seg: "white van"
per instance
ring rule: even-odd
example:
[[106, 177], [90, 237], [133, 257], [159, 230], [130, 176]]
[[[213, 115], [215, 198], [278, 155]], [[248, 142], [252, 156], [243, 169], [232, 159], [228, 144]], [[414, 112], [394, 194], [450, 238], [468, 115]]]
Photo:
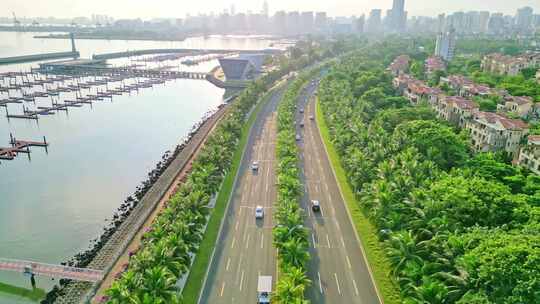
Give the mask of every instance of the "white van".
[[272, 283], [272, 276], [259, 276], [258, 280], [258, 284], [257, 295], [258, 304], [269, 304], [271, 303]]

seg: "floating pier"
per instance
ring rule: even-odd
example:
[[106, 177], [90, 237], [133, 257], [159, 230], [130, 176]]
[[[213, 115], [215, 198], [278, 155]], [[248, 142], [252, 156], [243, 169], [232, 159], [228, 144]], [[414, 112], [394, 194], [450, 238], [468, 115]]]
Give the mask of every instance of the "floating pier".
[[45, 151], [48, 152], [47, 148], [49, 144], [48, 144], [44, 135], [42, 142], [33, 141], [17, 140], [10, 132], [10, 141], [11, 147], [4, 148], [0, 147], [0, 159], [5, 160], [12, 160], [20, 153], [30, 154], [30, 147], [40, 147], [45, 148]]

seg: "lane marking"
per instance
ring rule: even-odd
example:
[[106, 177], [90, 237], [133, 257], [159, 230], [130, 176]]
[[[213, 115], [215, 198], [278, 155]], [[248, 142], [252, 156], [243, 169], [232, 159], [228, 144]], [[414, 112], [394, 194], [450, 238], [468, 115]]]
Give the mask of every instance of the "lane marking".
[[341, 295], [341, 291], [337, 275], [337, 273], [334, 273], [334, 275], [338, 291], [339, 295]]
[[265, 248], [264, 247], [264, 234], [265, 233], [261, 234], [261, 249]]
[[318, 272], [318, 278], [320, 293], [323, 294], [323, 291], [321, 279], [320, 272]]
[[316, 248], [317, 248], [314, 234], [312, 232], [312, 237], [313, 247]]
[[243, 269], [242, 271], [240, 283], [240, 291], [242, 291], [242, 287], [244, 278], [244, 275], [245, 273]]
[[329, 235], [327, 233], [326, 237], [328, 246], [328, 248], [330, 248], [330, 244]]
[[346, 255], [346, 258], [349, 269], [352, 269], [351, 263], [348, 255]]
[[220, 297], [222, 297], [224, 292], [225, 284], [225, 280], [222, 285], [220, 293]]
[[355, 290], [355, 293], [358, 297], [359, 293], [355, 280], [353, 278], [352, 283], [353, 281], [353, 286]]
[[246, 243], [246, 247], [244, 248], [248, 249], [249, 248], [249, 244], [250, 236], [252, 235], [248, 234], [247, 240]]
[[226, 265], [226, 271], [228, 271], [230, 266], [231, 259], [229, 257]]
[[342, 247], [343, 246], [345, 249], [345, 243], [343, 237], [341, 236]]
[[235, 227], [235, 231], [237, 231], [239, 226], [239, 221], [237, 221]]
[[234, 249], [235, 241], [236, 240], [234, 236], [233, 238], [232, 245], [231, 244], [231, 249]]

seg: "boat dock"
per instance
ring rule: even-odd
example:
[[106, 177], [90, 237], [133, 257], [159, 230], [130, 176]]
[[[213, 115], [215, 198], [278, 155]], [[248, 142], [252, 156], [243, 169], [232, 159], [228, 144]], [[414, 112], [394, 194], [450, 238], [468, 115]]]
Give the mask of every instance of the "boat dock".
[[20, 153], [30, 154], [30, 147], [41, 147], [45, 149], [47, 153], [47, 148], [49, 144], [47, 142], [44, 136], [42, 142], [32, 141], [18, 140], [10, 133], [10, 141], [11, 147], [4, 148], [0, 147], [0, 159], [5, 160], [12, 160]]

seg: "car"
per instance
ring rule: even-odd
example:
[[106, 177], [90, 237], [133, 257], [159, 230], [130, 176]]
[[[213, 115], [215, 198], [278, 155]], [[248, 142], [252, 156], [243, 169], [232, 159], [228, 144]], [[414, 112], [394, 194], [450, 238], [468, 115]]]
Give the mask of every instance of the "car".
[[261, 206], [257, 206], [255, 209], [255, 218], [258, 219], [263, 219], [264, 217], [264, 208]]
[[312, 200], [311, 203], [311, 207], [314, 212], [319, 212], [320, 210], [320, 202], [317, 200]]
[[310, 116], [309, 119], [312, 121], [315, 119], [314, 116]]
[[258, 171], [259, 167], [259, 163], [258, 161], [254, 161], [251, 166], [251, 169], [254, 171]]
[[304, 122], [300, 122], [300, 127], [303, 128], [304, 126]]
[[304, 109], [302, 108], [298, 111], [302, 114], [304, 113]]
[[301, 136], [299, 135], [300, 134], [296, 135], [296, 141], [300, 141], [301, 140]]

